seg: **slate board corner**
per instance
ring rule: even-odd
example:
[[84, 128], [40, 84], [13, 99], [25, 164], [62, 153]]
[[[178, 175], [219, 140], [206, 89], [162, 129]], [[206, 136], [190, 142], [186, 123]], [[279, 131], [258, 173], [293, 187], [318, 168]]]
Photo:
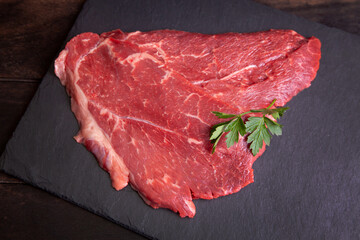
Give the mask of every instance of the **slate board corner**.
[[6, 156], [5, 158], [6, 152], [6, 147], [4, 151], [1, 155], [0, 158], [0, 170], [3, 171], [4, 171], [5, 160]]

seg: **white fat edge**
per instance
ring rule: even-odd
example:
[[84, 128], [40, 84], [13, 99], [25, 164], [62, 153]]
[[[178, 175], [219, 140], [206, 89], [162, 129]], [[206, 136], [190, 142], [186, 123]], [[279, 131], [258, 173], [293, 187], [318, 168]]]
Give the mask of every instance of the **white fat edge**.
[[195, 93], [192, 93], [190, 94], [185, 98], [184, 103], [185, 103], [193, 96], [198, 96], [200, 98], [199, 94]]
[[192, 84], [198, 85], [204, 83], [208, 83], [216, 81], [225, 81], [237, 75], [250, 69], [258, 67], [257, 65], [250, 65], [243, 68], [229, 74], [219, 79], [216, 78], [207, 80], [201, 80], [192, 82]]
[[198, 55], [192, 54], [182, 54], [179, 56], [173, 57], [175, 58], [184, 57], [184, 56], [188, 57], [199, 58], [204, 57], [210, 54], [210, 53], [205, 51], [204, 53], [204, 51]]
[[187, 200], [185, 199], [184, 201], [185, 203], [193, 214], [194, 216], [196, 212], [196, 210], [195, 206], [192, 200]]
[[126, 116], [119, 116], [109, 110], [109, 112], [115, 115], [120, 119], [127, 119], [135, 121], [144, 123], [160, 129], [166, 132], [169, 132], [174, 134], [179, 135], [178, 133], [166, 128], [165, 128], [161, 126], [146, 120], [138, 118]]
[[65, 62], [66, 56], [67, 58], [68, 51], [69, 50], [65, 49], [61, 51], [55, 62], [54, 66], [56, 77], [57, 75], [60, 80], [61, 84], [65, 86], [67, 78], [66, 77]]
[[191, 83], [197, 85], [199, 84], [203, 84], [202, 83], [216, 80], [217, 82], [217, 79], [212, 79], [214, 80], [207, 80], [207, 81], [205, 80], [195, 81]]
[[126, 37], [123, 39], [126, 40], [130, 37], [135, 36], [133, 35], [137, 35], [141, 33], [140, 31], [134, 31], [136, 32], [126, 33]]
[[221, 93], [216, 93], [218, 94], [214, 94], [213, 97], [216, 98], [221, 97], [225, 94]]
[[116, 153], [104, 132], [98, 125], [94, 118], [88, 109], [88, 100], [84, 93], [81, 89], [77, 84], [79, 79], [79, 75], [78, 71], [81, 64], [84, 60], [86, 56], [92, 53], [100, 46], [105, 43], [103, 42], [93, 48], [85, 55], [78, 61], [74, 73], [72, 77], [74, 83], [73, 85], [72, 94], [76, 95], [78, 101], [75, 102], [72, 97], [72, 106], [75, 105], [74, 108], [75, 109], [74, 113], [79, 122], [80, 122], [81, 128], [78, 135], [74, 138], [79, 141], [83, 138], [96, 141], [98, 144], [101, 143], [103, 147], [108, 150], [108, 156], [104, 164], [110, 172], [112, 169], [112, 161], [116, 161], [120, 167], [122, 171], [122, 175], [125, 179], [121, 185], [124, 187], [128, 184], [128, 179], [129, 171], [125, 164], [123, 159]]
[[91, 40], [88, 38], [83, 39], [81, 41], [83, 42], [87, 42]]
[[221, 80], [219, 81], [227, 80], [233, 77], [233, 76], [237, 76], [236, 75], [246, 71], [247, 70], [254, 68], [258, 67], [256, 66], [258, 65], [250, 65], [246, 67], [245, 67], [234, 72], [218, 80]]
[[209, 124], [205, 122], [198, 116], [196, 116], [191, 114], [185, 113], [184, 115], [189, 117], [197, 119], [202, 123], [208, 126], [209, 126]]
[[134, 53], [128, 56], [124, 59], [118, 62], [122, 64], [128, 63], [129, 64], [134, 68], [136, 63], [143, 60], [148, 59], [154, 62], [159, 64], [160, 65], [164, 64], [157, 59], [151, 55], [150, 54], [141, 52], [142, 53]]
[[165, 75], [163, 77], [160, 82], [162, 84], [164, 84], [169, 77], [170, 79], [170, 77], [172, 73], [169, 71], [165, 71]]
[[199, 141], [193, 138], [188, 138], [188, 140], [187, 140], [189, 144], [197, 144], [198, 145], [203, 143], [203, 141]]

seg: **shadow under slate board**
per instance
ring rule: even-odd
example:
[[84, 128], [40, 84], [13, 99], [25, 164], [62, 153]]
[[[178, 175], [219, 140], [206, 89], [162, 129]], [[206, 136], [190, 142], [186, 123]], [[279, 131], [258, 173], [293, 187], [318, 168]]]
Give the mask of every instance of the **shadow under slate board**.
[[69, 97], [54, 74], [53, 67], [48, 71], [1, 158], [1, 168], [6, 172], [34, 185], [148, 237], [162, 239], [314, 239], [352, 239], [359, 238], [360, 207], [358, 201], [360, 197], [360, 78], [360, 37], [305, 20], [252, 2], [235, 0], [224, 3], [220, 0], [200, 1], [182, 0], [138, 1], [97, 1], [91, 0], [86, 2], [67, 39], [86, 31], [101, 33], [119, 28], [126, 31], [165, 29], [173, 29], [204, 33], [251, 32], [272, 29], [292, 29], [307, 37], [316, 36], [322, 41], [322, 57], [319, 72], [311, 87], [303, 91], [288, 104], [290, 108], [281, 121], [284, 126], [283, 135], [274, 139], [263, 155], [254, 164], [255, 182], [235, 194], [212, 200], [194, 200], [198, 212], [194, 219], [182, 218], [167, 209], [155, 210], [145, 204], [136, 192], [129, 187], [117, 192], [112, 188], [108, 174], [99, 167], [93, 155], [71, 138], [78, 132], [78, 125], [70, 109]]

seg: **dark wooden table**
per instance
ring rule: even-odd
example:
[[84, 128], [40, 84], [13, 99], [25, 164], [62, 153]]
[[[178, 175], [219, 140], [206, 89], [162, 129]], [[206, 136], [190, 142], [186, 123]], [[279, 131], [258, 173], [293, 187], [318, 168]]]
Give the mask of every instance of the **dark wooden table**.
[[[41, 80], [64, 40], [85, 0], [49, 0], [45, 1], [31, 0], [0, 0], [0, 153], [4, 151], [5, 146], [36, 90]], [[17, 179], [0, 172], [0, 239], [144, 239], [143, 237], [49, 194], [33, 187]], [[348, 32], [360, 35], [360, 0], [256, 0], [256, 1], [332, 27], [336, 27]]]

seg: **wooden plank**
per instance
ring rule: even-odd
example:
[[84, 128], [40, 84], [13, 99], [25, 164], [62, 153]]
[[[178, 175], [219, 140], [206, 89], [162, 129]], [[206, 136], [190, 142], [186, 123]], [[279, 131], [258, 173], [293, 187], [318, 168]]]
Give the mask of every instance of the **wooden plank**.
[[[27, 106], [34, 94], [39, 84], [39, 81], [14, 81], [10, 79], [7, 80], [3, 79], [0, 82], [0, 112], [3, 114], [0, 114], [0, 153], [2, 153], [5, 148], [6, 143], [10, 138], [17, 125], [26, 109]], [[21, 183], [23, 182], [15, 178], [9, 176], [3, 173], [0, 173], [0, 183]]]
[[91, 213], [59, 198], [55, 197], [48, 193], [25, 184], [0, 184], [0, 239], [61, 239], [121, 239], [138, 240], [146, 238]]
[[274, 0], [254, 0], [257, 2], [261, 2], [265, 4], [270, 5], [275, 8], [293, 8], [306, 7], [311, 7], [319, 5], [326, 5], [330, 7], [331, 9], [331, 5], [340, 3], [344, 4], [353, 3], [359, 2], [359, 0]]
[[360, 35], [360, 0], [279, 0], [275, 1], [269, 0], [254, 0], [257, 2], [288, 12], [307, 19], [313, 21], [332, 27], [338, 28], [348, 32]]
[[0, 2], [0, 7], [1, 11], [0, 18], [0, 78], [41, 79], [50, 65], [50, 63], [55, 57], [72, 25], [81, 9], [81, 7], [85, 0], [49, 0], [45, 1], [31, 0], [6, 0]]
[[6, 174], [2, 172], [0, 172], [0, 184], [22, 184], [25, 183], [21, 180]]
[[0, 112], [4, 114], [0, 114], [0, 153], [2, 153], [7, 142], [10, 138], [18, 123], [26, 109], [27, 106], [34, 94], [40, 82], [24, 82], [0, 81]]

